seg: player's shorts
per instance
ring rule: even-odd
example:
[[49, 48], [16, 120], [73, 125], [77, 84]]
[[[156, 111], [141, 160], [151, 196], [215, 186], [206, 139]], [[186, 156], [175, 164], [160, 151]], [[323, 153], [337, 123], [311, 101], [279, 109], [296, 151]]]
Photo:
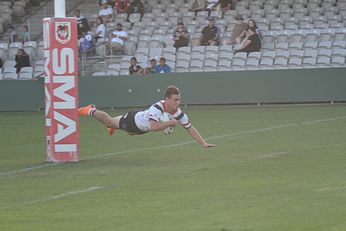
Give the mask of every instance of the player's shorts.
[[138, 111], [131, 111], [129, 112], [124, 114], [121, 118], [119, 122], [119, 126], [120, 128], [121, 129], [128, 132], [139, 134], [143, 134], [147, 133], [147, 131], [143, 131], [138, 128], [135, 122], [135, 116]]

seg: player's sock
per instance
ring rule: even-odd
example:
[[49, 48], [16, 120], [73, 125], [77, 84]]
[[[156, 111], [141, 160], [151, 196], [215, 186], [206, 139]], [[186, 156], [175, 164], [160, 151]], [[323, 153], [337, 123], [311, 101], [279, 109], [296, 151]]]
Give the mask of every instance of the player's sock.
[[90, 117], [91, 115], [93, 118], [95, 111], [96, 113], [96, 109], [94, 108], [92, 109], [90, 109], [88, 113]]

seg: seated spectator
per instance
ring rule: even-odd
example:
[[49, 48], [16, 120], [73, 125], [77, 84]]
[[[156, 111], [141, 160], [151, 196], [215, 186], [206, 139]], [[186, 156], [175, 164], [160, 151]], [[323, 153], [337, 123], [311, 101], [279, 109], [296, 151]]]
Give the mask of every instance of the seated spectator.
[[195, 0], [192, 5], [191, 10], [192, 11], [196, 13], [200, 11], [202, 11], [206, 9], [206, 1], [204, 0]]
[[99, 15], [98, 16], [102, 17], [103, 20], [105, 24], [110, 21], [112, 21], [113, 14], [113, 10], [108, 4], [107, 0], [102, 0], [101, 3], [101, 8], [99, 12]]
[[8, 32], [9, 43], [12, 43], [17, 41], [18, 35], [16, 31], [14, 30], [13, 26], [10, 26], [8, 29], [7, 34]]
[[133, 56], [130, 60], [129, 74], [132, 75], [142, 75], [143, 71], [142, 67], [137, 63], [137, 59], [134, 57]]
[[254, 28], [252, 29], [256, 30], [257, 34], [259, 34], [260, 36], [259, 30], [255, 21], [253, 20], [255, 19], [249, 19], [248, 22], [248, 28]]
[[175, 47], [177, 48], [182, 47], [188, 46], [189, 42], [189, 36], [188, 32], [183, 23], [180, 22], [175, 30], [173, 34], [174, 46]]
[[95, 35], [94, 34], [95, 42], [97, 42], [99, 38], [104, 39], [106, 35], [106, 28], [104, 24], [103, 23], [103, 19], [101, 17], [97, 17], [96, 20], [97, 27]]
[[17, 70], [16, 72], [19, 73], [22, 67], [29, 67], [30, 65], [30, 58], [28, 54], [22, 49], [18, 49], [18, 51], [15, 57], [16, 64], [15, 66]]
[[201, 33], [200, 41], [200, 45], [205, 46], [214, 46], [212, 45], [218, 46], [220, 43], [220, 36], [221, 32], [220, 28], [215, 25], [215, 19], [212, 17], [211, 17], [207, 20], [209, 21], [208, 25], [204, 27]]
[[124, 50], [124, 42], [127, 41], [128, 33], [125, 31], [123, 31], [123, 28], [121, 23], [117, 23], [116, 28], [116, 30], [112, 32], [112, 37], [111, 39], [112, 47], [114, 47], [114, 49], [115, 53], [119, 54], [123, 54]]
[[118, 14], [119, 13], [128, 13], [130, 6], [130, 0], [115, 0], [115, 6]]
[[77, 20], [78, 37], [80, 38], [82, 36], [82, 32], [86, 32], [85, 33], [89, 31], [90, 29], [90, 28], [87, 18], [85, 18], [80, 15], [80, 11], [79, 9], [75, 9], [74, 14], [74, 16]]
[[155, 59], [151, 59], [150, 62], [150, 66], [146, 68], [145, 67], [144, 73], [147, 74], [151, 74], [156, 73], [155, 71], [157, 63]]
[[207, 4], [206, 9], [207, 10], [211, 11], [216, 9], [219, 5], [219, 0], [207, 0]]
[[177, 26], [180, 24], [184, 25], [185, 27], [185, 25], [184, 21], [182, 17], [178, 17], [177, 22]]
[[233, 1], [231, 0], [219, 0], [218, 4], [219, 4], [220, 7], [223, 14], [227, 11], [230, 10], [234, 9], [233, 8]]
[[[110, 8], [114, 8], [115, 3], [114, 0], [106, 0], [107, 4], [110, 6], [112, 7]], [[99, 0], [99, 5], [101, 6], [103, 1], [104, 0]]]
[[238, 45], [240, 44], [242, 39], [241, 39], [244, 34], [245, 36], [246, 27], [247, 29], [247, 25], [248, 24], [244, 23], [244, 19], [241, 15], [237, 15], [236, 17], [235, 15], [235, 23], [232, 32], [232, 36], [230, 39], [230, 41], [225, 41], [227, 42], [225, 44], [229, 45], [238, 44]]
[[260, 51], [261, 45], [261, 40], [254, 27], [252, 27], [247, 29], [245, 37], [240, 45], [240, 49], [234, 52], [234, 53], [243, 52], [251, 53], [252, 52], [256, 52]]
[[257, 31], [256, 32], [259, 36], [261, 39], [261, 34], [257, 26], [255, 21], [253, 19], [249, 19], [247, 23], [247, 24], [246, 28], [244, 32], [238, 36], [237, 40], [237, 44], [240, 44], [245, 37], [245, 33], [250, 27], [253, 30]]
[[171, 68], [166, 64], [166, 59], [163, 57], [161, 57], [159, 61], [159, 63], [160, 64], [156, 65], [155, 69], [155, 73], [169, 73], [171, 72]]
[[207, 0], [207, 5], [206, 9], [209, 13], [210, 16], [210, 12], [214, 10], [220, 10], [219, 0]]
[[28, 27], [27, 25], [23, 25], [21, 28], [21, 30], [18, 34], [18, 39], [19, 41], [24, 43], [28, 41], [29, 41], [29, 32]]
[[94, 43], [92, 34], [89, 32], [85, 33], [87, 32], [82, 32], [82, 35], [79, 41], [80, 43], [80, 50], [85, 53], [89, 51], [94, 47]]
[[140, 13], [141, 15], [141, 17], [144, 13], [144, 4], [140, 1], [142, 0], [133, 0], [130, 4], [128, 14], [135, 13]]

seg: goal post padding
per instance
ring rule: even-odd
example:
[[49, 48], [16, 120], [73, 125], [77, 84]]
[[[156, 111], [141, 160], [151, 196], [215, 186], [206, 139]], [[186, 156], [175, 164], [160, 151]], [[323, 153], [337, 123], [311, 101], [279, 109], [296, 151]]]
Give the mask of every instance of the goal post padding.
[[75, 162], [79, 161], [79, 149], [78, 94], [78, 63], [77, 56], [78, 52], [77, 41], [77, 22], [75, 18], [45, 18], [43, 21], [44, 60], [45, 66], [45, 99], [46, 103], [45, 107], [46, 141], [46, 158], [48, 162]]

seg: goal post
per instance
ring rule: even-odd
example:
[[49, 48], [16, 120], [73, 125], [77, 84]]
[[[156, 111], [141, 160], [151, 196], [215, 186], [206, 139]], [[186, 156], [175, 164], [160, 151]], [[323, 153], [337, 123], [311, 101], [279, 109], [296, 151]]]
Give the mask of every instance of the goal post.
[[65, 17], [65, 4], [63, 0], [55, 0], [55, 18], [43, 18], [43, 35], [44, 51], [45, 79], [44, 87], [46, 104], [45, 109], [46, 141], [46, 161], [55, 163], [74, 162], [79, 162], [79, 136], [78, 105], [78, 61], [77, 57], [78, 53], [77, 40], [77, 20], [74, 18], [69, 18]]

